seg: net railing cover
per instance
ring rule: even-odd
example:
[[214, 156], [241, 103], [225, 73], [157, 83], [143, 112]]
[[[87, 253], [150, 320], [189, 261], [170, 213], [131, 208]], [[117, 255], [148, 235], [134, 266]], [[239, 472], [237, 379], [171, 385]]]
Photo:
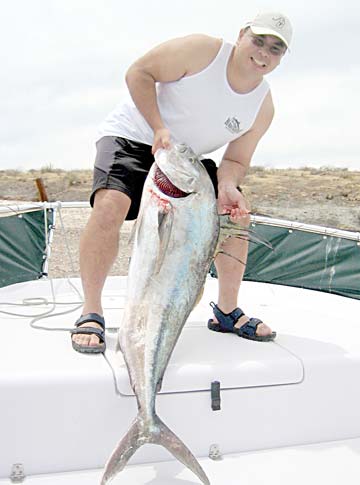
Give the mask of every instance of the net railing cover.
[[[40, 209], [31, 212], [19, 213], [5, 217], [0, 217], [0, 287], [2, 287], [21, 282], [38, 279], [44, 275], [43, 270], [46, 258], [46, 238], [51, 230], [53, 222], [53, 209], [46, 209], [46, 217], [44, 210]], [[45, 232], [45, 219], [49, 230]]]
[[[359, 234], [284, 221], [254, 216], [250, 229], [250, 240], [248, 260], [244, 278], [246, 280], [298, 287], [327, 292], [358, 299], [360, 299], [360, 239]], [[20, 282], [38, 279], [43, 276], [46, 257], [46, 238], [51, 232], [55, 216], [56, 204], [54, 207], [47, 205], [45, 210], [40, 207], [29, 212], [21, 212], [5, 217], [0, 217], [0, 287]], [[211, 274], [216, 277], [216, 270], [212, 265]], [[270, 244], [259, 244], [259, 240]], [[44, 229], [47, 222], [47, 231]]]
[[[360, 241], [339, 236], [318, 233], [306, 230], [287, 228], [269, 224], [253, 223], [250, 228], [256, 238], [271, 244], [272, 249], [263, 244], [250, 242], [248, 257], [244, 280], [291, 286], [327, 292], [358, 299], [360, 299]], [[212, 276], [217, 276], [214, 266], [211, 271]]]

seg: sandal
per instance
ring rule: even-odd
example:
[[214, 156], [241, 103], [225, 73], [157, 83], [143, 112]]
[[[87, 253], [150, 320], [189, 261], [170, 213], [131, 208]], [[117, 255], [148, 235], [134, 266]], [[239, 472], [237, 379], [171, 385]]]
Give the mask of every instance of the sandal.
[[227, 314], [223, 313], [214, 302], [210, 302], [210, 305], [213, 309], [214, 314], [219, 323], [214, 323], [213, 319], [209, 319], [208, 324], [208, 328], [211, 330], [224, 333], [234, 333], [241, 337], [246, 339], [264, 342], [273, 341], [276, 336], [276, 332], [272, 332], [271, 334], [264, 336], [257, 335], [256, 331], [259, 324], [264, 323], [259, 318], [250, 318], [249, 321], [244, 324], [239, 328], [235, 327], [236, 322], [245, 314], [240, 308], [236, 308], [231, 312]]
[[[89, 353], [93, 354], [98, 353], [102, 353], [106, 350], [105, 335], [105, 322], [104, 318], [100, 315], [96, 313], [90, 313], [85, 315], [81, 315], [79, 319], [75, 323], [75, 328], [70, 331], [71, 335], [73, 349], [81, 353]], [[95, 346], [81, 345], [73, 341], [72, 336], [77, 334], [95, 334], [100, 340], [100, 344]], [[95, 322], [99, 324], [103, 328], [89, 327], [79, 327], [83, 324], [89, 322]]]

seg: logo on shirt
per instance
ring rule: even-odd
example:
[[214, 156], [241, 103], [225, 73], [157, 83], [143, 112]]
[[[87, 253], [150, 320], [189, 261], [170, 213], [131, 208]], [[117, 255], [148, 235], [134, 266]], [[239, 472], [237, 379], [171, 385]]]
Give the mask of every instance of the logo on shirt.
[[240, 122], [236, 117], [232, 117], [232, 118], [229, 117], [225, 122], [225, 126], [228, 130], [229, 131], [234, 134], [238, 134], [243, 130], [240, 126], [241, 123]]

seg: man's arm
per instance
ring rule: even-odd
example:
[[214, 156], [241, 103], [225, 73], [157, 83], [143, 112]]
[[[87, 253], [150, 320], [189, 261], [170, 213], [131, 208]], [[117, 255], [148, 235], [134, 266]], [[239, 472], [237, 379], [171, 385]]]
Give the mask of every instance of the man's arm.
[[201, 71], [212, 61], [221, 45], [221, 40], [199, 34], [188, 36], [171, 40], [156, 47], [132, 64], [126, 74], [126, 80], [129, 91], [136, 106], [154, 131], [153, 153], [160, 147], [168, 147], [170, 142], [170, 135], [161, 118], [157, 102], [155, 86], [156, 82], [169, 82], [178, 80], [185, 76]]
[[248, 213], [245, 197], [236, 189], [242, 182], [247, 172], [254, 152], [258, 143], [271, 124], [274, 114], [274, 108], [270, 91], [265, 98], [254, 124], [250, 130], [242, 136], [230, 143], [225, 152], [221, 163], [218, 170], [218, 203], [219, 213], [230, 213], [232, 218], [237, 220]]

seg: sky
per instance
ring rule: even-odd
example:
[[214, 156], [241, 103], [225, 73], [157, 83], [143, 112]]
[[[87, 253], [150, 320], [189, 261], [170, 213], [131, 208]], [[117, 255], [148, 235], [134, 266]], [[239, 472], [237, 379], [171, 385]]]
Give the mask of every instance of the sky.
[[[360, 5], [358, 0], [275, 1], [191, 0], [101, 0], [15, 0], [3, 4], [0, 21], [1, 60], [0, 93], [0, 169], [26, 170], [47, 167], [71, 169], [92, 169], [98, 125], [126, 94], [125, 73], [130, 64], [153, 46], [174, 37], [199, 32], [235, 41], [241, 27], [260, 11], [279, 10], [291, 18], [294, 30], [291, 52], [284, 57], [279, 67], [266, 78], [270, 83], [276, 111], [274, 121], [255, 152], [252, 164], [276, 168], [312, 166], [317, 167], [336, 167], [360, 170], [359, 116], [360, 108]], [[222, 149], [212, 154], [217, 162], [221, 159]]]

